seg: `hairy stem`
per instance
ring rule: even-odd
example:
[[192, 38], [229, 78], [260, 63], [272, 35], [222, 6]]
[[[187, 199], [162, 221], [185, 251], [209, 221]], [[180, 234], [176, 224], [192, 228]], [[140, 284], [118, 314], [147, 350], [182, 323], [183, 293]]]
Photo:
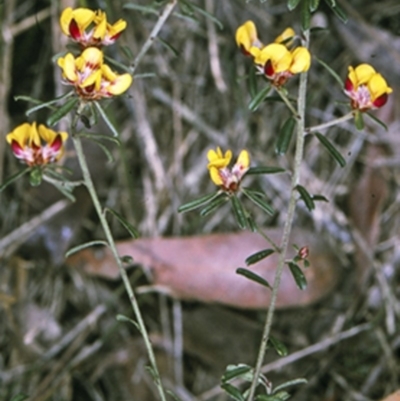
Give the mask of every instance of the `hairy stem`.
[[[306, 92], [308, 73], [301, 73], [300, 80], [298, 102], [298, 110], [296, 151], [295, 154], [290, 196], [287, 215], [281, 242], [279, 258], [277, 270], [275, 276], [270, 303], [264, 327], [262, 339], [258, 355], [253, 379], [248, 397], [248, 401], [252, 401], [254, 397], [255, 392], [258, 382], [271, 330], [273, 317], [275, 310], [277, 297], [283, 271], [285, 264], [285, 259], [287, 250], [295, 212], [297, 193], [295, 189], [299, 182], [301, 165], [303, 156], [305, 129], [305, 120]], [[309, 36], [309, 30], [304, 32], [305, 41], [304, 45], [308, 48]]]
[[166, 21], [169, 17], [177, 3], [178, 0], [171, 0], [166, 6], [160, 16], [158, 20], [145, 43], [143, 45], [140, 51], [133, 62], [130, 69], [132, 74], [133, 75], [138, 65], [144, 56], [151, 47], [159, 32]]
[[353, 118], [354, 118], [354, 112], [349, 112], [349, 113], [343, 116], [325, 123], [311, 127], [305, 129], [306, 133], [311, 133], [319, 131], [330, 127], [347, 121]]
[[154, 380], [158, 390], [161, 401], [166, 401], [165, 391], [164, 390], [159, 373], [155, 357], [148, 333], [144, 323], [137, 299], [129, 280], [128, 276], [124, 267], [120, 256], [118, 253], [114, 239], [104, 211], [101, 205], [88, 167], [81, 140], [79, 136], [75, 135], [77, 119], [75, 117], [72, 127], [72, 138], [76, 151], [78, 160], [82, 171], [84, 183], [88, 190], [97, 213], [107, 241], [120, 272], [121, 277], [132, 306], [136, 320], [137, 326], [143, 338], [150, 362]]

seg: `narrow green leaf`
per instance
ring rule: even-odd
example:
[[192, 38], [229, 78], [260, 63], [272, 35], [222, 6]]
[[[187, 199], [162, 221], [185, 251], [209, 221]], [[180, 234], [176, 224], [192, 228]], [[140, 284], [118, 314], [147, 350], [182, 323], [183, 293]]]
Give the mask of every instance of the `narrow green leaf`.
[[372, 120], [378, 124], [383, 128], [386, 130], [384, 131], [388, 131], [388, 128], [386, 124], [374, 115], [372, 113], [368, 112], [365, 113], [372, 119]]
[[180, 9], [183, 15], [187, 15], [188, 16], [193, 17], [194, 13], [194, 9], [193, 5], [189, 2], [185, 0], [179, 0], [179, 3]]
[[98, 141], [101, 140], [110, 141], [114, 143], [119, 146], [121, 146], [121, 142], [119, 138], [113, 137], [108, 135], [87, 133], [88, 132], [82, 132], [78, 134], [79, 137], [83, 137], [89, 139]]
[[262, 260], [273, 254], [275, 251], [272, 249], [266, 249], [259, 251], [246, 258], [245, 262], [247, 266], [257, 263]]
[[255, 232], [259, 231], [256, 223], [251, 215], [248, 215], [247, 218], [248, 228], [249, 226], [250, 231]]
[[281, 341], [274, 337], [270, 335], [269, 340], [269, 342], [278, 354], [280, 356], [286, 356], [288, 353], [288, 351], [286, 347]]
[[183, 401], [182, 399], [178, 397], [175, 393], [170, 390], [166, 390], [166, 393], [170, 395], [174, 401]]
[[301, 23], [303, 31], [310, 29], [311, 15], [309, 4], [310, 0], [303, 0], [302, 8], [301, 13]]
[[331, 155], [338, 163], [342, 168], [346, 165], [346, 161], [344, 158], [331, 142], [328, 139], [328, 138], [320, 133], [316, 132], [315, 134], [318, 139], [321, 143], [328, 151]]
[[300, 1], [301, 0], [288, 0], [287, 4], [287, 8], [288, 6], [289, 11], [293, 11], [298, 5]]
[[255, 204], [263, 210], [268, 214], [270, 215], [274, 215], [275, 212], [273, 208], [267, 203], [262, 199], [261, 199], [252, 193], [251, 191], [243, 189], [243, 193]]
[[141, 330], [139, 324], [135, 321], [124, 315], [120, 314], [119, 313], [116, 317], [117, 321], [126, 323], [130, 323], [134, 325], [138, 330], [141, 334]]
[[200, 216], [204, 217], [214, 212], [215, 211], [229, 200], [229, 197], [225, 194], [223, 192], [223, 194], [212, 201], [200, 211]]
[[228, 383], [225, 383], [221, 385], [221, 388], [226, 391], [227, 394], [231, 396], [234, 400], [239, 401], [245, 401], [245, 399], [243, 395], [241, 393], [239, 389]]
[[53, 182], [50, 183], [68, 199], [72, 202], [75, 202], [76, 200], [75, 196], [72, 193], [72, 188], [67, 185], [69, 184], [63, 185], [53, 181]]
[[55, 104], [62, 100], [63, 100], [71, 96], [74, 92], [72, 91], [65, 94], [50, 101], [46, 102], [42, 102], [33, 107], [28, 109], [25, 113], [26, 117], [33, 113], [41, 109], [45, 108], [49, 108], [56, 111], [56, 107], [52, 106]]
[[131, 236], [131, 237], [135, 239], [140, 237], [138, 230], [130, 223], [119, 213], [113, 209], [109, 207], [105, 209], [105, 212], [108, 212], [112, 214], [121, 224], [128, 232]]
[[344, 11], [337, 3], [333, 2], [335, 6], [329, 5], [328, 1], [326, 1], [335, 15], [344, 23], [347, 23], [348, 19], [346, 14]]
[[21, 100], [24, 101], [39, 105], [41, 105], [43, 102], [41, 100], [35, 99], [29, 96], [21, 95], [16, 95], [18, 96], [14, 96], [14, 100], [17, 101]]
[[320, 1], [321, 0], [310, 0], [309, 5], [309, 10], [312, 14], [314, 12], [318, 9]]
[[364, 128], [363, 112], [357, 111], [356, 110], [354, 118], [355, 120], [355, 125], [358, 131], [359, 130], [363, 130]]
[[236, 196], [237, 195], [233, 195], [231, 198], [232, 206], [235, 218], [238, 224], [239, 228], [244, 229], [247, 227], [247, 219], [245, 211], [240, 201]]
[[292, 262], [288, 262], [288, 265], [296, 283], [299, 289], [304, 290], [307, 286], [307, 282], [306, 278], [304, 274], [298, 265]]
[[284, 391], [283, 391], [276, 394], [266, 395], [258, 395], [256, 398], [257, 401], [285, 401], [289, 399], [291, 397], [290, 394]]
[[95, 246], [97, 245], [108, 246], [108, 244], [106, 241], [102, 240], [93, 240], [95, 241], [90, 241], [76, 246], [68, 250], [65, 255], [66, 258], [77, 252], [78, 252], [89, 247]]
[[224, 26], [223, 26], [222, 22], [213, 15], [207, 12], [207, 11], [200, 7], [192, 3], [191, 5], [193, 9], [207, 18], [217, 25], [220, 30], [223, 30]]
[[30, 168], [28, 167], [26, 168], [21, 170], [7, 178], [0, 186], [0, 192], [1, 192], [8, 186], [16, 180], [18, 179], [30, 171]]
[[73, 97], [67, 101], [53, 113], [47, 118], [46, 123], [50, 127], [54, 125], [70, 112], [72, 110], [73, 110], [79, 101], [79, 98], [75, 97]]
[[304, 202], [309, 211], [312, 211], [314, 208], [315, 210], [315, 204], [313, 200], [311, 195], [309, 193], [303, 186], [299, 185], [297, 185], [295, 189], [299, 192], [300, 196]]
[[291, 139], [292, 138], [294, 129], [297, 123], [295, 118], [291, 117], [290, 118], [286, 120], [281, 129], [278, 136], [275, 146], [275, 152], [278, 154], [282, 155], [286, 153], [290, 143]]
[[118, 61], [113, 58], [106, 56], [104, 56], [104, 57], [108, 64], [111, 64], [115, 66], [121, 70], [127, 73], [131, 73], [130, 67]]
[[324, 196], [320, 194], [315, 194], [311, 196], [314, 201], [318, 201], [329, 202], [329, 200]]
[[[128, 61], [131, 62], [134, 60], [134, 56], [129, 46], [123, 45], [119, 45], [119, 47], [125, 56]], [[128, 72], [130, 72], [130, 68], [128, 66]]]
[[285, 172], [287, 171], [283, 168], [274, 166], [259, 166], [257, 167], [251, 167], [246, 173], [247, 175], [260, 174], [273, 174]]
[[237, 377], [244, 376], [242, 375], [246, 374], [254, 369], [251, 366], [243, 364], [240, 364], [236, 365], [228, 365], [221, 379], [222, 382], [224, 383], [228, 382]]
[[154, 7], [148, 6], [144, 6], [133, 3], [127, 3], [123, 5], [123, 9], [134, 10], [142, 12], [144, 14], [153, 14], [159, 16], [159, 12]]
[[167, 49], [173, 53], [175, 57], [178, 57], [179, 55], [179, 51], [169, 43], [158, 36], [157, 37], [157, 41], [160, 43]]
[[304, 378], [296, 378], [298, 379], [294, 379], [281, 384], [278, 386], [274, 388], [273, 393], [276, 393], [286, 388], [297, 385], [302, 384], [306, 384], [309, 382]]
[[250, 280], [262, 285], [272, 290], [272, 288], [268, 281], [263, 278], [257, 274], [245, 268], [238, 268], [237, 270], [236, 268], [236, 273], [245, 277]]
[[208, 194], [202, 197], [184, 204], [182, 205], [178, 208], [178, 212], [181, 213], [191, 211], [203, 205], [212, 201], [221, 195], [224, 195], [220, 192], [215, 192], [217, 193]]
[[262, 102], [264, 101], [271, 89], [271, 86], [269, 85], [267, 86], [266, 86], [255, 95], [250, 102], [248, 107], [250, 111], [256, 111]]
[[338, 83], [341, 87], [344, 87], [344, 83], [340, 76], [327, 64], [316, 56], [313, 56], [313, 57], [319, 64], [325, 68], [328, 72]]
[[43, 176], [43, 173], [41, 169], [39, 168], [34, 168], [30, 170], [30, 175], [29, 179], [31, 186], [37, 186], [41, 184]]
[[29, 396], [22, 393], [16, 395], [11, 398], [11, 401], [23, 401], [28, 399], [29, 397]]
[[92, 103], [94, 103], [96, 108], [101, 116], [103, 120], [106, 124], [114, 137], [119, 137], [119, 133], [109, 119], [106, 113], [100, 103], [96, 101]]

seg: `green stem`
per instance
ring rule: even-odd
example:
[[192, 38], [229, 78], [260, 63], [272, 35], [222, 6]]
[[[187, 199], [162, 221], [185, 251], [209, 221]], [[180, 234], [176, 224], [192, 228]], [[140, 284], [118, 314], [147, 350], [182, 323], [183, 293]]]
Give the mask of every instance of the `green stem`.
[[161, 401], [166, 401], [166, 397], [157, 366], [155, 357], [148, 333], [143, 320], [136, 296], [131, 285], [127, 274], [117, 250], [115, 242], [109, 225], [107, 221], [105, 213], [101, 205], [88, 167], [81, 140], [79, 136], [74, 135], [76, 131], [77, 116], [72, 123], [72, 138], [75, 148], [80, 166], [82, 171], [84, 183], [88, 190], [102, 226], [105, 236], [114, 258], [118, 266], [122, 280], [131, 303], [137, 322], [141, 334], [143, 338], [153, 372], [154, 376], [154, 380], [158, 390]]
[[354, 118], [354, 113], [353, 111], [341, 117], [325, 123], [316, 126], [310, 127], [305, 129], [306, 133], [311, 133], [319, 131], [327, 128], [347, 121], [353, 118]]
[[[268, 310], [261, 343], [258, 355], [253, 379], [248, 397], [248, 401], [252, 401], [254, 397], [255, 392], [258, 382], [271, 330], [273, 317], [275, 310], [277, 297], [283, 271], [285, 264], [285, 259], [287, 250], [295, 212], [297, 194], [295, 189], [299, 182], [300, 176], [300, 169], [303, 157], [305, 129], [305, 118], [306, 96], [307, 83], [308, 73], [301, 73], [300, 80], [298, 102], [298, 109], [296, 114], [298, 115], [297, 128], [297, 136], [296, 147], [290, 197], [289, 201], [288, 210], [281, 242], [279, 258], [272, 291], [270, 304]], [[309, 37], [309, 30], [304, 31], [305, 42], [304, 46], [308, 47]]]

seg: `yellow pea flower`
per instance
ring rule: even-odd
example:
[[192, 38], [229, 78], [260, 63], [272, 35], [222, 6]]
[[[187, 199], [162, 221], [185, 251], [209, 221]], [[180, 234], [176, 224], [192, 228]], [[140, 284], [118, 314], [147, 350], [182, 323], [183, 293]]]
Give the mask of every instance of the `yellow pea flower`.
[[229, 165], [232, 158], [232, 154], [231, 150], [227, 150], [224, 154], [219, 147], [215, 150], [209, 150], [207, 156], [209, 162], [207, 167], [208, 167], [212, 182], [223, 190], [230, 193], [235, 192], [239, 189], [240, 183], [243, 177], [248, 170], [250, 165], [250, 158], [249, 153], [245, 150], [241, 151], [235, 164], [230, 169]]
[[73, 40], [79, 43], [84, 47], [109, 45], [114, 43], [125, 29], [127, 25], [126, 21], [121, 19], [113, 24], [108, 23], [106, 13], [100, 10], [95, 11], [85, 8], [81, 8], [73, 9], [69, 7], [62, 12], [60, 19], [60, 24], [62, 32]]
[[237, 45], [241, 48], [242, 52], [246, 55], [254, 55], [253, 53], [263, 46], [257, 35], [257, 30], [255, 25], [252, 20], [247, 21], [237, 29], [235, 37]]
[[84, 50], [80, 56], [76, 58], [69, 52], [65, 57], [58, 58], [57, 62], [62, 71], [63, 78], [66, 84], [73, 85], [78, 95], [82, 98], [88, 100], [97, 100], [102, 98], [106, 98], [119, 95], [126, 91], [132, 83], [132, 79], [131, 75], [127, 73], [123, 74], [118, 74], [111, 70], [109, 66], [103, 63], [104, 57], [102, 51], [95, 47], [89, 47]]
[[58, 161], [62, 157], [65, 148], [64, 145], [68, 137], [67, 132], [56, 132], [43, 125], [37, 126], [36, 121], [31, 124], [27, 123], [22, 124], [16, 128], [6, 136], [6, 140], [10, 145], [15, 156], [31, 167], [35, 166], [39, 166]]
[[354, 68], [350, 65], [349, 69], [349, 73], [345, 83], [345, 93], [351, 100], [351, 104], [352, 108], [362, 111], [379, 108], [383, 106], [387, 102], [388, 96], [393, 90], [388, 86], [386, 81], [380, 73], [376, 72], [372, 66], [368, 64], [362, 64]]

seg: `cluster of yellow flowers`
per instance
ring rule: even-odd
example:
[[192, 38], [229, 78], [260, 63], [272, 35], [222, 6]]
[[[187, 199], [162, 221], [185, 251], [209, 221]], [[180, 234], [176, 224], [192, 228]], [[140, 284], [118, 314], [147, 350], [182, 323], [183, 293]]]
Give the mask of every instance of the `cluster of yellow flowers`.
[[[81, 45], [82, 53], [76, 57], [71, 52], [60, 58], [56, 62], [61, 69], [64, 82], [69, 85], [73, 85], [77, 96], [86, 101], [103, 99], [122, 94], [128, 89], [132, 82], [132, 77], [129, 73], [117, 74], [104, 62], [104, 55], [100, 47], [113, 44], [121, 34], [127, 24], [125, 20], [120, 20], [113, 24], [108, 23], [106, 14], [102, 10], [94, 11], [84, 8], [67, 8], [61, 13], [60, 22], [62, 32]], [[30, 167], [41, 166], [58, 161], [64, 153], [65, 143], [69, 135], [65, 132], [56, 132], [43, 125], [39, 125], [35, 122], [31, 124], [25, 123], [19, 126], [5, 137], [15, 156]]]
[[104, 53], [100, 50], [100, 46], [113, 44], [126, 27], [126, 21], [120, 20], [112, 25], [107, 22], [106, 14], [102, 11], [94, 11], [84, 8], [76, 8], [78, 9], [67, 8], [61, 13], [60, 22], [62, 32], [78, 43], [85, 49], [77, 58], [71, 52], [64, 57], [60, 57], [57, 62], [62, 70], [65, 83], [74, 86], [77, 93], [82, 99], [93, 100], [120, 95], [128, 89], [132, 82], [132, 76], [127, 73], [120, 75], [111, 70], [109, 66], [104, 63]]

